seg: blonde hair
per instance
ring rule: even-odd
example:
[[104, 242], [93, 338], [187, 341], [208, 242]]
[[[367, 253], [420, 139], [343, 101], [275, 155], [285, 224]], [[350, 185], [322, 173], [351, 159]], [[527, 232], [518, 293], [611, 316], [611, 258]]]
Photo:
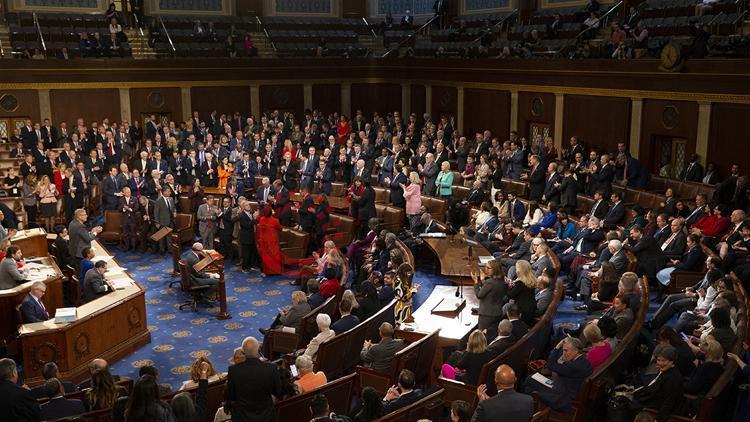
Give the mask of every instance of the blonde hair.
[[409, 181], [412, 183], [417, 184], [421, 184], [421, 181], [418, 173], [414, 171], [412, 171], [409, 175]]
[[441, 169], [446, 169], [443, 171], [450, 171], [451, 169], [450, 162], [446, 161], [443, 161], [441, 164]]
[[292, 300], [298, 304], [303, 303], [307, 303], [307, 297], [304, 292], [300, 290], [295, 290], [297, 291], [292, 292], [291, 296]]
[[713, 336], [709, 335], [704, 338], [705, 346], [705, 362], [717, 362], [721, 363], [723, 360], [724, 350], [720, 343], [713, 337]]
[[595, 324], [587, 324], [582, 332], [584, 336], [589, 342], [594, 343], [598, 342], [602, 340], [602, 334], [600, 328]]
[[467, 345], [466, 351], [470, 353], [484, 353], [487, 349], [487, 341], [484, 333], [480, 330], [476, 329], [470, 335], [468, 340]]
[[205, 362], [209, 364], [208, 377], [216, 375], [216, 372], [212, 363], [212, 362], [205, 357], [201, 356], [194, 361], [191, 366], [191, 370], [190, 375], [193, 382], [198, 382], [200, 378], [201, 368], [201, 363]]
[[530, 288], [535, 288], [537, 279], [532, 270], [532, 268], [529, 262], [525, 260], [520, 260], [515, 263], [516, 269], [516, 279], [520, 281], [525, 285]]

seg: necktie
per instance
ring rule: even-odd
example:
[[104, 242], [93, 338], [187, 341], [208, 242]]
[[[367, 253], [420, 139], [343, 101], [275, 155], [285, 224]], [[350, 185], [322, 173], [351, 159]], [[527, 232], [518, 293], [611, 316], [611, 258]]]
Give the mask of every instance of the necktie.
[[207, 228], [212, 228], [211, 208], [209, 205], [208, 208], [208, 215], [207, 224]]
[[40, 306], [42, 310], [43, 315], [45, 319], [45, 320], [49, 319], [49, 314], [41, 300], [37, 299], [37, 301]]
[[674, 233], [663, 243], [661, 248], [663, 251], [666, 250], [669, 245], [673, 240], [676, 237], [677, 233]]

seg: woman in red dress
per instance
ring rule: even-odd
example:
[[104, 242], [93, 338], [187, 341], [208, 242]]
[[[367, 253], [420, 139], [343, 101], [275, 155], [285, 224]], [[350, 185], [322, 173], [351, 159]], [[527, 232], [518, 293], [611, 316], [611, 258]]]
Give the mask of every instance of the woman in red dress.
[[359, 224], [359, 207], [357, 201], [363, 193], [365, 188], [360, 177], [355, 177], [353, 182], [349, 189], [346, 199], [350, 203], [349, 208], [349, 216], [355, 219], [355, 224]]
[[278, 233], [283, 228], [278, 219], [272, 216], [272, 209], [270, 205], [266, 204], [262, 210], [257, 224], [256, 235], [257, 248], [261, 255], [263, 274], [270, 275], [281, 274], [282, 270], [282, 255], [279, 246]]
[[284, 146], [282, 150], [282, 158], [287, 153], [285, 152], [289, 152], [291, 156], [291, 159], [293, 162], [296, 161], [296, 149], [293, 145], [291, 140], [287, 138], [284, 142]]
[[345, 144], [350, 132], [350, 124], [346, 116], [342, 114], [339, 121], [337, 126], [338, 144]]

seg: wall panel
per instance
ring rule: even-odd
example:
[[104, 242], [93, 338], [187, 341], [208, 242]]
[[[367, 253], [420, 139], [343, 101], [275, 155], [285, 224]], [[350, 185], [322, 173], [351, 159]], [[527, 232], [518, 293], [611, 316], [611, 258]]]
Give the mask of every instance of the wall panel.
[[303, 85], [262, 85], [260, 88], [260, 105], [261, 111], [276, 110], [293, 112], [297, 120], [301, 120], [303, 116], [304, 102], [304, 90]]
[[595, 146], [601, 151], [611, 152], [616, 150], [618, 141], [628, 143], [630, 127], [630, 102], [629, 98], [611, 97], [599, 97], [579, 95], [566, 95], [565, 100], [563, 130], [563, 139], [566, 140], [575, 135], [588, 147]]
[[[144, 120], [140, 117], [144, 113], [170, 113], [173, 120], [180, 121], [188, 116], [182, 116], [182, 105], [181, 90], [178, 88], [130, 88], [131, 122], [136, 119]], [[202, 115], [202, 119], [208, 116], [207, 113]]]
[[438, 121], [440, 116], [444, 114], [450, 116], [456, 116], [457, 112], [457, 89], [454, 87], [433, 85], [432, 90], [432, 111], [431, 115], [433, 121]]
[[[29, 117], [35, 122], [50, 116], [40, 116], [39, 98], [37, 90], [0, 90], [0, 117]], [[52, 115], [54, 121], [59, 121], [58, 116]]]
[[473, 139], [473, 133], [487, 129], [491, 130], [494, 136], [498, 137], [501, 141], [506, 140], [509, 132], [510, 100], [510, 92], [506, 91], [475, 89], [465, 89], [464, 94], [463, 129], [468, 139]]
[[641, 124], [641, 135], [639, 153], [639, 159], [653, 172], [657, 172], [660, 165], [657, 138], [662, 137], [670, 137], [686, 139], [687, 162], [696, 149], [697, 124], [698, 116], [698, 106], [697, 102], [678, 101], [650, 100], [646, 99], [643, 103], [643, 110]]
[[[521, 91], [518, 97], [518, 119], [517, 124], [519, 137], [530, 138], [530, 125], [533, 124], [549, 125], [550, 133], [554, 135], [555, 125], [556, 102], [555, 95], [550, 93], [526, 92]], [[564, 139], [563, 145], [567, 145]]]
[[376, 83], [372, 84], [362, 83], [355, 83], [351, 85], [351, 108], [350, 115], [354, 115], [356, 110], [362, 110], [367, 120], [371, 120], [372, 112], [377, 112], [382, 116], [389, 112], [401, 109], [401, 84]]
[[713, 161], [719, 166], [720, 174], [727, 175], [731, 162], [740, 164], [742, 174], [747, 174], [750, 167], [750, 144], [747, 140], [747, 122], [750, 122], [750, 105], [715, 103], [712, 106], [709, 136], [707, 161]]
[[426, 90], [424, 85], [418, 85], [412, 84], [410, 90], [410, 105], [411, 113], [414, 113], [417, 117], [417, 122], [421, 122], [424, 114], [426, 110], [426, 99], [425, 95]]
[[87, 124], [93, 121], [100, 121], [106, 117], [111, 121], [119, 121], [121, 117], [119, 91], [113, 88], [112, 89], [64, 90], [50, 90], [50, 96], [51, 110], [56, 122], [63, 121], [67, 121], [70, 128], [71, 122], [74, 123], [78, 117], [83, 117]]
[[228, 86], [224, 87], [191, 87], [191, 99], [192, 109], [200, 112], [201, 116], [210, 114], [212, 110], [216, 110], [218, 115], [225, 114], [230, 115], [236, 111], [240, 112], [242, 116], [247, 116], [250, 112], [250, 90], [249, 86]]
[[339, 112], [341, 107], [341, 84], [314, 84], [312, 88], [312, 106], [327, 115], [335, 112]]

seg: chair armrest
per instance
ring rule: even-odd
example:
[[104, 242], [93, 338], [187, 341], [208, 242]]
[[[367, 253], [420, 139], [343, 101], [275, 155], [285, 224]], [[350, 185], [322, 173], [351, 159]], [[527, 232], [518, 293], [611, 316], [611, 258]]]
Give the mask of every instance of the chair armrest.
[[359, 376], [359, 383], [360, 391], [365, 387], [373, 387], [379, 394], [384, 395], [392, 384], [389, 374], [369, 368], [361, 366], [356, 366], [355, 369]]
[[476, 392], [477, 387], [475, 386], [469, 385], [459, 381], [447, 379], [439, 376], [438, 383], [444, 390], [443, 398], [447, 403], [451, 403], [455, 400], [463, 400], [470, 404], [475, 405], [478, 399]]
[[267, 332], [265, 340], [269, 342], [269, 349], [272, 354], [276, 352], [281, 354], [294, 352], [298, 349], [300, 338], [299, 334], [295, 332], [290, 332], [277, 329], [274, 329]]

